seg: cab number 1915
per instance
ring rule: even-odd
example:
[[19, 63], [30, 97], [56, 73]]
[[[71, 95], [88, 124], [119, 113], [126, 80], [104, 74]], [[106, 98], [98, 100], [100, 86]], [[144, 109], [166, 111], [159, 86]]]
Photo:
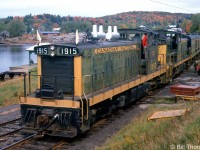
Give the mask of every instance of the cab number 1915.
[[75, 48], [61, 48], [60, 51], [61, 55], [77, 55], [77, 49]]

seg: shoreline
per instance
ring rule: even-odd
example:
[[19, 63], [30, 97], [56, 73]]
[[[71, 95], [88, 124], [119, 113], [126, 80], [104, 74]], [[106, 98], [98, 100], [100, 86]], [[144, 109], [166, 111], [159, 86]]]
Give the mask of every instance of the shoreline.
[[29, 45], [33, 44], [33, 45], [37, 43], [35, 42], [7, 42], [3, 43], [0, 43], [0, 46], [8, 46], [12, 45], [10, 46], [15, 45], [22, 45], [31, 44]]
[[[34, 46], [37, 42], [36, 35], [25, 35], [27, 34], [23, 35], [19, 37], [8, 38], [3, 40], [4, 41], [0, 41], [0, 46], [3, 45], [3, 46], [10, 45], [19, 45], [30, 44], [34, 44]], [[46, 42], [51, 43], [75, 43], [75, 33], [69, 33], [67, 34], [62, 34], [58, 36], [54, 35], [41, 35], [42, 41], [42, 43]], [[86, 33], [84, 32], [79, 32], [79, 40], [82, 41], [85, 39], [86, 35]]]

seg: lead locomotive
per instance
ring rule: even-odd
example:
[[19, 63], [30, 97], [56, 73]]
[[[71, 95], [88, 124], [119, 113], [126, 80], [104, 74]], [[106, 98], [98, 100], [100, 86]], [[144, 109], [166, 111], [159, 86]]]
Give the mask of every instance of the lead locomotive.
[[[132, 102], [146, 95], [152, 86], [169, 83], [173, 77], [178, 74], [184, 69], [192, 64], [192, 62], [199, 53], [200, 49], [200, 37], [192, 35], [190, 36], [176, 32], [161, 30], [155, 32], [148, 30], [126, 29], [122, 29], [117, 32], [111, 32], [107, 35], [100, 29], [101, 32], [96, 32], [94, 26], [91, 40], [90, 38], [87, 42], [75, 44], [65, 44], [61, 45], [53, 44], [37, 46], [34, 49], [35, 54], [37, 54], [38, 70], [38, 82], [37, 89], [32, 93], [27, 92], [27, 86], [24, 87], [24, 96], [20, 98], [21, 106], [22, 123], [24, 128], [24, 132], [29, 132], [47, 134], [52, 136], [73, 137], [90, 129], [91, 125], [99, 118], [111, 113], [116, 109], [128, 105]], [[144, 58], [144, 50], [141, 43], [142, 37], [146, 33], [148, 37], [148, 48], [147, 46], [148, 57]], [[98, 43], [99, 38], [103, 39], [104, 37], [108, 37], [106, 42], [105, 40]], [[25, 85], [28, 82], [26, 77], [24, 77]]]

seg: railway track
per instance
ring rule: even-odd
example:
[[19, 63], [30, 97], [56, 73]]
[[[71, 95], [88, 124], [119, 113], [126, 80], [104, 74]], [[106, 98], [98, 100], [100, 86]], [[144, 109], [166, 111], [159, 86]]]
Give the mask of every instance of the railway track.
[[[103, 129], [108, 127], [106, 126], [113, 126], [116, 122], [118, 120], [129, 113], [139, 105], [142, 104], [152, 104], [153, 99], [149, 100], [150, 98], [154, 96], [154, 94], [160, 91], [160, 89], [156, 90], [154, 90], [151, 94], [143, 98], [132, 105], [122, 109], [119, 109], [112, 114], [101, 119], [94, 124], [89, 132], [87, 132], [84, 134], [73, 139], [59, 138], [55, 138], [47, 136], [45, 136], [42, 138], [38, 138], [36, 134], [31, 135], [27, 135], [25, 136], [20, 133], [20, 127], [18, 133], [14, 131], [13, 133], [10, 133], [13, 140], [11, 140], [7, 138], [9, 142], [7, 144], [0, 147], [4, 150], [8, 150], [12, 149], [23, 150], [33, 149], [37, 150], [39, 149], [46, 150], [63, 149], [61, 150], [68, 149], [81, 149], [81, 147], [77, 147], [77, 145], [81, 145], [81, 143], [86, 143], [87, 139], [101, 131]], [[14, 120], [9, 123], [11, 123], [15, 124], [15, 123], [20, 120]], [[8, 123], [4, 123], [4, 127], [6, 124]], [[1, 129], [1, 125], [0, 123], [0, 127]], [[0, 138], [1, 140], [1, 136], [0, 134]]]
[[26, 134], [28, 135], [21, 133], [21, 131], [22, 127], [20, 126], [21, 118], [17, 118], [12, 120], [0, 123], [0, 148], [1, 150], [5, 150], [18, 149], [16, 150], [23, 149], [23, 150], [30, 149], [43, 149], [50, 150], [55, 149], [66, 143], [66, 142], [60, 139], [58, 140], [48, 137], [49, 138], [37, 138], [39, 137], [35, 134]]
[[22, 135], [20, 140], [19, 138], [21, 134], [20, 135], [20, 131], [18, 134], [12, 134], [12, 138], [14, 138], [14, 140], [9, 143], [8, 144], [1, 147], [0, 148], [3, 150], [11, 150], [15, 149], [20, 150], [36, 150], [40, 149], [45, 150], [71, 149], [79, 143], [84, 142], [85, 139], [86, 141], [88, 137], [100, 131], [105, 127], [112, 124], [116, 120], [119, 118], [124, 117], [122, 116], [130, 110], [133, 109], [134, 105], [126, 109], [121, 109], [116, 111], [115, 113], [97, 121], [92, 127], [90, 131], [73, 139], [63, 138], [57, 138], [46, 136], [40, 138], [35, 134], [23, 136]]
[[[116, 122], [125, 115], [132, 112], [131, 111], [137, 106], [133, 105], [125, 109], [122, 109], [118, 110], [112, 114], [103, 118], [98, 121], [91, 127], [90, 131], [87, 132], [82, 135], [79, 136], [72, 140], [71, 139], [67, 140], [68, 141], [64, 143], [55, 149], [60, 150], [66, 150], [73, 149], [77, 150], [86, 149], [95, 149], [96, 145], [95, 147], [91, 139], [94, 139], [95, 142], [94, 143], [98, 141], [101, 137], [98, 135], [103, 133], [100, 132], [105, 129], [106, 131], [109, 126], [117, 129], [116, 130], [115, 132], [119, 130], [117, 128], [116, 126]], [[87, 142], [89, 146], [84, 146], [87, 145]], [[106, 140], [106, 139], [107, 138], [103, 139]]]
[[12, 144], [2, 148], [2, 150], [12, 150], [16, 149], [19, 150], [36, 150], [40, 149], [45, 150], [53, 150], [58, 149], [63, 145], [67, 143], [65, 140], [58, 138], [59, 139], [48, 137], [39, 138], [37, 135], [38, 134], [33, 134], [31, 135], [30, 135], [25, 138], [23, 138], [23, 139]]
[[19, 146], [24, 144], [30, 140], [32, 140], [33, 139], [35, 135], [30, 135], [30, 136], [23, 138], [22, 139], [7, 146], [1, 148], [2, 150], [6, 150], [15, 149]]
[[0, 148], [1, 148], [11, 143], [11, 141], [15, 141], [16, 139], [20, 138], [20, 130], [23, 128], [20, 126], [21, 118], [18, 118], [4, 122], [0, 123]]
[[6, 122], [1, 123], [0, 126], [0, 138], [2, 138], [2, 137], [16, 132], [22, 129], [20, 125], [21, 118], [17, 118]]
[[10, 123], [17, 122], [21, 120], [20, 116], [19, 118], [13, 119], [14, 120], [9, 120], [5, 122], [0, 122], [0, 128], [5, 125], [9, 124]]

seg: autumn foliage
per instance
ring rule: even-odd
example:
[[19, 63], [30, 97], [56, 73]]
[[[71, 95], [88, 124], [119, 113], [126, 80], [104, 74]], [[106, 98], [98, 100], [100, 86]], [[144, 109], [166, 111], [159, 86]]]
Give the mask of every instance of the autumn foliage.
[[60, 15], [43, 14], [39, 15], [34, 15], [30, 14], [23, 17], [15, 16], [14, 17], [10, 16], [6, 18], [0, 19], [0, 32], [6, 30], [7, 30], [7, 24], [13, 20], [17, 20], [24, 24], [25, 26], [23, 27], [25, 27], [23, 31], [26, 33], [31, 33], [37, 31], [35, 30], [46, 31], [52, 31], [53, 28], [61, 28], [61, 32], [65, 33], [70, 32], [75, 32], [76, 28], [77, 29], [81, 32], [81, 31], [92, 30], [92, 26], [93, 24], [102, 25], [104, 26], [104, 30], [107, 30], [107, 26], [112, 26], [117, 25], [119, 29], [120, 28], [136, 28], [140, 26], [141, 25], [147, 26], [148, 28], [157, 29], [164, 28], [168, 25], [172, 24], [174, 25], [175, 24], [182, 28], [184, 32], [189, 32], [192, 27], [192, 20], [191, 22], [192, 15], [190, 14], [177, 13], [159, 12], [153, 11], [155, 12], [137, 11], [130, 11], [132, 12], [127, 12], [106, 16], [93, 18], [89, 17], [79, 16], [69, 16], [71, 15], [61, 17]]

